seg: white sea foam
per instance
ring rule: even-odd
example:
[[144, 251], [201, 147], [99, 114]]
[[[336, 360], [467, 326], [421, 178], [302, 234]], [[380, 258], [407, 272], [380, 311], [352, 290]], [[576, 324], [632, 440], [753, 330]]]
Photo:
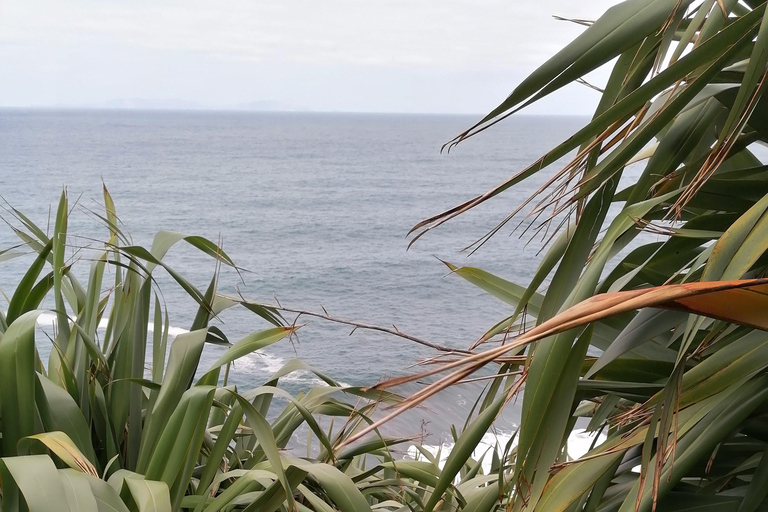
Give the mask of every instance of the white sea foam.
[[57, 323], [57, 318], [56, 314], [52, 313], [41, 313], [37, 318], [36, 322], [39, 327], [48, 328], [54, 328]]
[[[472, 454], [474, 460], [482, 460], [482, 468], [485, 475], [490, 472], [494, 451], [501, 455], [512, 438], [511, 448], [517, 446], [517, 437], [513, 438], [514, 432], [489, 432], [484, 435]], [[581, 430], [576, 430], [569, 437], [567, 445], [568, 454], [571, 459], [579, 458], [588, 452], [595, 439], [596, 434]], [[440, 445], [420, 445], [433, 456], [439, 456], [438, 466], [442, 469], [455, 443], [445, 443]], [[407, 450], [407, 456], [414, 460], [428, 460], [413, 444]], [[601, 434], [597, 441], [598, 445], [605, 440], [605, 436]]]
[[[288, 360], [276, 355], [262, 351], [258, 351], [247, 355], [237, 360], [234, 366], [236, 371], [240, 371], [263, 375], [267, 378], [283, 368]], [[315, 386], [326, 386], [325, 382], [315, 376], [310, 370], [297, 370], [280, 378], [282, 382]], [[37, 317], [37, 325], [42, 328], [51, 330], [55, 328], [58, 322], [57, 315], [51, 312], [44, 312]], [[188, 329], [169, 325], [168, 334], [170, 338], [190, 332]], [[105, 318], [99, 322], [98, 329], [102, 331], [106, 330], [109, 320]], [[148, 323], [148, 333], [154, 332], [154, 323]], [[342, 387], [350, 387], [348, 383], [338, 382]]]
[[[489, 432], [484, 435], [472, 454], [472, 458], [475, 460], [483, 459], [482, 466], [484, 474], [490, 473], [493, 451], [501, 454], [512, 437], [512, 433]], [[439, 457], [438, 464], [440, 468], [444, 467], [446, 461], [454, 446], [454, 443], [446, 443], [439, 445], [421, 445], [422, 448], [434, 456]], [[407, 450], [408, 457], [414, 460], [428, 460], [416, 447], [412, 445]], [[516, 446], [518, 440], [513, 440], [513, 446]]]
[[[42, 328], [52, 329], [56, 327], [57, 323], [57, 315], [54, 313], [46, 312], [39, 315], [37, 319], [37, 325]], [[190, 330], [174, 326], [169, 326], [168, 333], [170, 337], [175, 337], [181, 334], [189, 333]], [[106, 330], [108, 323], [108, 319], [104, 318], [99, 322], [98, 329], [101, 330]], [[148, 332], [154, 332], [154, 323], [148, 323]], [[74, 318], [70, 317], [71, 322], [75, 320]]]
[[[264, 352], [259, 351], [252, 355], [255, 356], [242, 360], [250, 362], [254, 360], [261, 363], [262, 369], [271, 375], [278, 371], [286, 364], [286, 360], [278, 356]], [[292, 379], [297, 379], [296, 372], [287, 376], [286, 375], [286, 380]]]
[[[189, 333], [189, 330], [181, 327], [169, 326], [168, 329], [168, 335], [171, 337], [175, 337], [179, 335]], [[148, 325], [148, 332], [154, 332], [154, 326], [151, 322]], [[100, 322], [99, 328], [105, 328], [106, 324], [102, 327]]]
[[[270, 376], [282, 369], [288, 361], [277, 355], [261, 351], [257, 351], [243, 357], [236, 361], [234, 367], [236, 371], [254, 372], [265, 373]], [[279, 378], [283, 382], [316, 386], [326, 386], [327, 384], [316, 376], [310, 370], [297, 370]], [[339, 382], [339, 386], [348, 387], [351, 385], [343, 382]]]

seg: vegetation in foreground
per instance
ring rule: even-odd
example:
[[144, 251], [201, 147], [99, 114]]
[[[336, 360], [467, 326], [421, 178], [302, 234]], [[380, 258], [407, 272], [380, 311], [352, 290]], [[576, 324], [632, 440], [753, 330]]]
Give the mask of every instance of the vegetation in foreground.
[[[520, 229], [550, 240], [549, 248], [528, 287], [521, 287], [473, 268], [455, 269], [458, 274], [511, 304], [515, 310], [473, 345], [473, 354], [455, 354], [455, 361], [427, 373], [440, 377], [394, 411], [413, 406], [488, 365], [497, 366], [499, 378], [490, 388], [473, 425], [488, 424], [504, 400], [522, 392], [522, 416], [516, 447], [502, 452], [495, 476], [470, 497], [464, 510], [617, 511], [683, 510], [748, 512], [768, 509], [768, 344], [765, 276], [768, 244], [768, 168], [759, 157], [760, 146], [768, 142], [768, 101], [764, 95], [768, 60], [768, 17], [764, 0], [630, 0], [613, 7], [595, 22], [572, 20], [588, 26], [585, 32], [524, 80], [502, 104], [452, 144], [476, 135], [496, 122], [616, 59], [592, 120], [570, 138], [492, 190], [416, 226], [417, 237], [509, 189], [566, 156], [568, 160], [527, 203], [531, 212]], [[601, 434], [585, 457], [569, 461], [565, 447], [573, 431], [584, 427]], [[442, 484], [452, 482], [466, 455], [456, 456], [440, 475]], [[515, 216], [516, 211], [478, 242], [479, 246]], [[440, 498], [432, 496], [424, 510], [437, 510]]]
[[[63, 197], [52, 238], [19, 214], [20, 238], [40, 256], [13, 295], [0, 337], [0, 399], [2, 510], [309, 510], [620, 511], [679, 510], [748, 512], [768, 509], [768, 283], [764, 277], [768, 244], [768, 169], [755, 152], [756, 144], [768, 142], [768, 112], [763, 95], [768, 58], [766, 3], [752, 0], [628, 0], [589, 25], [583, 34], [522, 82], [500, 106], [454, 143], [469, 137], [616, 58], [595, 115], [583, 129], [496, 188], [416, 226], [417, 237], [568, 156], [569, 160], [527, 204], [533, 211], [522, 225], [551, 241], [533, 280], [525, 288], [477, 269], [452, 267], [457, 274], [510, 304], [514, 310], [466, 350], [447, 354], [427, 372], [386, 382], [366, 390], [328, 385], [291, 398], [277, 387], [281, 373], [254, 391], [227, 387], [226, 369], [231, 360], [291, 334], [274, 309], [216, 294], [216, 277], [202, 293], [161, 262], [169, 244], [183, 239], [223, 264], [233, 264], [215, 245], [200, 238], [161, 233], [149, 250], [122, 244], [110, 198], [105, 196], [110, 237], [102, 258], [95, 258], [87, 287], [77, 283], [64, 262], [67, 201]], [[377, 437], [374, 427], [488, 366], [496, 370], [442, 469], [428, 451], [420, 461], [393, 460], [387, 447], [406, 440]], [[208, 320], [228, 305], [246, 307], [275, 326], [233, 344], [212, 368], [195, 380], [201, 346], [206, 342], [229, 342]], [[153, 290], [151, 274], [163, 266], [201, 305], [191, 333], [175, 338], [165, 362], [167, 315]], [[517, 437], [493, 453], [488, 474], [471, 454], [506, 403], [521, 394], [523, 413]], [[60, 320], [47, 368], [36, 353], [34, 321], [41, 298], [52, 293]], [[305, 423], [323, 448], [318, 456], [303, 458], [284, 450], [289, 434]], [[600, 433], [587, 455], [570, 461], [565, 447], [574, 431], [584, 428]], [[403, 400], [383, 391], [408, 380], [429, 381], [421, 391]], [[331, 433], [317, 425], [316, 414], [343, 416], [345, 426]], [[368, 416], [380, 399], [393, 402], [389, 415], [372, 423]], [[105, 297], [101, 283], [105, 266], [112, 266], [116, 281]], [[341, 392], [371, 400], [355, 409], [339, 397]], [[144, 374], [146, 348], [151, 354], [151, 379]], [[104, 337], [95, 335], [101, 318], [109, 319]], [[285, 399], [280, 412], [270, 412], [277, 397]], [[146, 325], [156, 325], [149, 343]]]
[[[387, 447], [412, 440], [380, 437], [346, 448], [344, 441], [370, 419], [366, 416], [380, 403], [396, 400], [393, 394], [340, 386], [334, 381], [297, 360], [289, 362], [262, 385], [246, 391], [227, 384], [229, 368], [235, 360], [290, 336], [294, 330], [274, 309], [216, 292], [219, 266], [234, 264], [220, 248], [204, 238], [169, 232], [158, 232], [150, 249], [129, 245], [121, 232], [111, 197], [104, 189], [106, 209], [102, 218], [110, 236], [101, 253], [80, 261], [92, 261], [86, 284], [81, 284], [66, 261], [68, 198], [62, 195], [51, 237], [20, 212], [12, 212], [22, 244], [37, 255], [10, 299], [7, 312], [0, 317], [0, 471], [3, 511], [29, 510], [33, 512], [105, 511], [332, 510], [350, 511], [370, 510], [369, 500], [384, 503], [402, 494]], [[169, 338], [169, 316], [153, 277], [158, 270], [165, 271], [200, 305], [189, 333]], [[201, 291], [162, 261], [167, 251], [181, 241], [212, 257], [217, 269], [207, 289]], [[210, 321], [223, 310], [242, 306], [273, 326], [232, 342]], [[41, 359], [39, 350], [48, 340], [36, 326], [42, 300], [52, 295], [57, 317], [48, 361]], [[280, 379], [293, 371], [312, 371], [326, 384], [293, 397], [279, 386]], [[302, 459], [284, 449], [300, 427], [312, 432], [319, 454]], [[226, 346], [226, 350], [209, 368], [200, 367], [202, 350], [206, 342]], [[335, 429], [320, 426], [318, 416], [341, 417]]]

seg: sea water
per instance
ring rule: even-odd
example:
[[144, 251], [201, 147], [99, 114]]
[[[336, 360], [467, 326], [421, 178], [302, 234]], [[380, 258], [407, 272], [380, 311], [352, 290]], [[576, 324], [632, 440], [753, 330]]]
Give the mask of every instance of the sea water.
[[[476, 266], [523, 285], [531, 278], [540, 258], [540, 242], [506, 228], [471, 256], [461, 250], [491, 229], [551, 175], [551, 169], [428, 234], [407, 250], [409, 229], [419, 221], [476, 196], [525, 167], [587, 122], [583, 117], [515, 117], [441, 155], [440, 146], [478, 120], [471, 116], [207, 112], [2, 110], [0, 114], [0, 196], [50, 232], [51, 216], [63, 187], [67, 187], [72, 214], [69, 226], [70, 259], [85, 271], [108, 231], [92, 212], [103, 213], [102, 183], [111, 191], [123, 229], [140, 245], [150, 246], [155, 232], [164, 229], [199, 235], [222, 242], [225, 252], [247, 272], [223, 271], [219, 290], [286, 307], [329, 313], [333, 316], [391, 327], [443, 345], [465, 348], [513, 309], [447, 271], [438, 258], [460, 265]], [[237, 361], [230, 381], [242, 387], [257, 386], [292, 357], [302, 359], [337, 380], [352, 385], [370, 385], [384, 378], [420, 370], [414, 365], [435, 352], [412, 342], [384, 334], [339, 325], [304, 316], [298, 339], [282, 342]], [[394, 425], [399, 434], [429, 433], [432, 445], [448, 440], [450, 423], [462, 424], [483, 383], [460, 385], [434, 398], [415, 416]], [[214, 271], [214, 261], [182, 243], [169, 252], [166, 262], [204, 290]], [[175, 334], [190, 328], [197, 304], [162, 272], [157, 276]], [[246, 310], [225, 311], [218, 326], [233, 340], [269, 325]], [[28, 256], [0, 263], [0, 291], [9, 296], [31, 260]], [[293, 392], [318, 383], [309, 372], [290, 376], [284, 382]], [[519, 404], [510, 405], [498, 424], [511, 430], [518, 419]], [[10, 229], [0, 226], [0, 249], [19, 243]], [[220, 355], [221, 347], [208, 346], [202, 367]]]

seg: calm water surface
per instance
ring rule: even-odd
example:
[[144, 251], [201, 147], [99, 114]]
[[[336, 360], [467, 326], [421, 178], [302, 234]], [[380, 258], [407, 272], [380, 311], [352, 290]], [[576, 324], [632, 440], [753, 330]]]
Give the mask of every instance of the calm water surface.
[[[316, 310], [325, 307], [332, 315], [387, 325], [448, 346], [465, 347], [511, 309], [448, 272], [436, 257], [456, 263], [477, 266], [524, 284], [536, 269], [538, 244], [502, 233], [469, 258], [459, 250], [480, 237], [543, 181], [540, 177], [429, 234], [407, 251], [406, 233], [415, 223], [482, 192], [531, 162], [586, 122], [582, 117], [517, 117], [459, 146], [449, 155], [439, 153], [440, 146], [476, 120], [465, 116], [91, 111], [34, 111], [0, 110], [0, 195], [44, 227], [64, 185], [68, 187], [71, 203], [78, 199], [69, 227], [74, 258], [87, 260], [92, 251], [74, 248], [96, 246], [92, 239], [105, 239], [108, 233], [87, 211], [102, 211], [101, 182], [106, 184], [116, 203], [119, 217], [136, 243], [149, 246], [155, 231], [166, 229], [221, 239], [228, 254], [247, 271], [242, 284], [234, 272], [224, 272], [220, 290], [272, 303], [276, 296], [285, 306]], [[348, 328], [306, 318], [297, 343], [280, 343], [237, 363], [232, 378], [240, 386], [257, 385], [289, 359], [298, 357], [345, 383], [361, 385], [408, 371], [408, 367], [433, 352], [401, 339], [359, 330], [350, 337]], [[445, 435], [448, 423], [470, 407], [479, 387], [468, 385], [437, 398], [422, 414], [438, 437]], [[206, 287], [214, 269], [212, 260], [181, 244], [169, 253], [168, 262], [200, 287]], [[189, 328], [197, 305], [169, 279], [161, 278], [162, 293], [170, 308], [172, 326]], [[221, 327], [232, 339], [267, 326], [259, 318], [241, 311], [225, 312]], [[29, 261], [23, 258], [0, 263], [0, 289], [10, 294]], [[297, 389], [314, 383], [310, 374], [293, 376], [288, 385]], [[2, 248], [17, 243], [10, 229], [0, 229]], [[206, 347], [205, 358], [217, 358], [220, 348]], [[514, 407], [504, 420], [515, 422]]]

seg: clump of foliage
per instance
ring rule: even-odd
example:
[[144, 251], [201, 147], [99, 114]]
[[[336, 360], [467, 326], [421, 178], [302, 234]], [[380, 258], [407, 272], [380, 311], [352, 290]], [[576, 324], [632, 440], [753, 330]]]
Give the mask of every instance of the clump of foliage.
[[[462, 436], [441, 474], [437, 490], [447, 489], [478, 440], [471, 429], [487, 430], [506, 402], [522, 392], [522, 415], [516, 446], [501, 450], [492, 475], [463, 510], [620, 511], [680, 510], [749, 512], [768, 509], [768, 289], [765, 278], [768, 261], [768, 172], [757, 147], [768, 143], [768, 98], [764, 95], [768, 70], [768, 13], [764, 0], [628, 0], [612, 8], [596, 21], [573, 20], [589, 28], [524, 80], [503, 102], [476, 125], [450, 143], [455, 145], [615, 59], [594, 117], [568, 139], [493, 189], [415, 226], [416, 238], [568, 157], [568, 164], [549, 175], [544, 186], [523, 204], [531, 214], [526, 228], [549, 237], [549, 247], [529, 285], [520, 286], [472, 267], [451, 268], [462, 277], [509, 303], [515, 310], [471, 346], [471, 353], [456, 353], [451, 361], [421, 374], [380, 384], [379, 388], [440, 376], [391, 412], [391, 418], [488, 366], [497, 367], [498, 376], [478, 406], [479, 413]], [[590, 452], [576, 460], [568, 458], [567, 443], [583, 427], [597, 434]], [[435, 493], [423, 510], [448, 510]], [[477, 244], [482, 244], [520, 212], [518, 208]]]
[[[296, 510], [370, 511], [373, 502], [385, 509], [419, 499], [418, 484], [404, 490], [397, 477], [389, 447], [412, 439], [380, 437], [350, 446], [344, 445], [380, 403], [396, 401], [396, 395], [341, 386], [332, 379], [298, 361], [290, 361], [263, 384], [252, 389], [239, 389], [226, 383], [231, 363], [239, 358], [290, 336], [294, 331], [273, 308], [216, 292], [219, 265], [235, 265], [219, 247], [204, 238], [169, 232], [158, 232], [150, 249], [129, 244], [120, 229], [112, 198], [104, 189], [105, 213], [100, 216], [110, 235], [101, 250], [79, 262], [91, 261], [87, 284], [80, 283], [67, 260], [68, 199], [62, 194], [51, 236], [18, 211], [12, 210], [14, 231], [36, 256], [10, 298], [7, 312], [0, 315], [0, 502], [3, 511], [60, 512], [146, 512], [242, 510], [253, 511]], [[189, 333], [169, 337], [169, 312], [165, 309], [153, 275], [160, 269], [167, 272], [200, 305]], [[213, 258], [217, 270], [204, 293], [162, 260], [172, 245], [183, 241]], [[248, 309], [273, 326], [232, 342], [211, 321], [226, 308], [238, 306]], [[293, 371], [311, 371], [326, 384], [293, 397], [278, 386], [280, 379]], [[52, 298], [57, 319], [49, 360], [42, 360], [39, 349], [49, 339], [36, 325], [44, 298]], [[320, 453], [303, 459], [285, 448], [299, 428], [307, 429]], [[201, 355], [206, 342], [227, 347], [223, 354], [207, 368], [201, 368]], [[335, 431], [317, 418], [339, 418]]]

